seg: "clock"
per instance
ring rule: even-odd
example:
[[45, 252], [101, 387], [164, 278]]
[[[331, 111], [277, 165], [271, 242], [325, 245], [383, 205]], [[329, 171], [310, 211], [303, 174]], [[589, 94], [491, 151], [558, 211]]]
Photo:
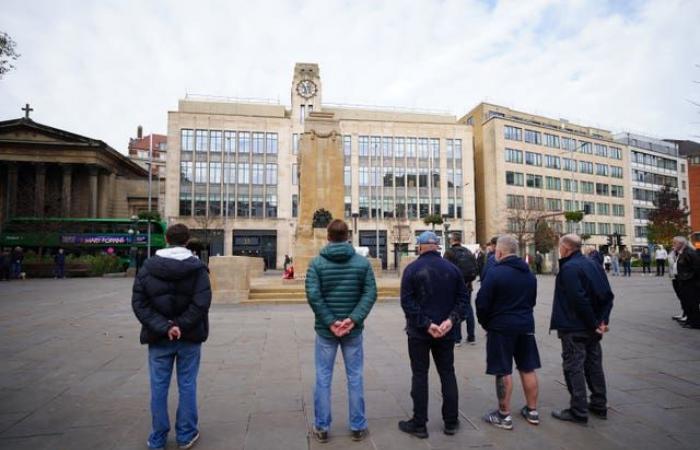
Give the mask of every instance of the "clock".
[[307, 99], [314, 96], [316, 94], [317, 88], [314, 82], [310, 80], [301, 80], [297, 85], [296, 89], [299, 95]]

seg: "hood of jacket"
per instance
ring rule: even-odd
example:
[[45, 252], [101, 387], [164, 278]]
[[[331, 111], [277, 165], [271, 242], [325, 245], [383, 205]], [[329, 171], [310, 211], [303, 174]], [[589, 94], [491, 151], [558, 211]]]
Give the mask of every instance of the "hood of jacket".
[[328, 260], [333, 262], [340, 263], [345, 262], [352, 258], [355, 253], [354, 248], [349, 243], [343, 242], [341, 243], [330, 243], [323, 248], [320, 253], [320, 256]]
[[515, 255], [511, 255], [497, 262], [496, 264], [499, 265], [507, 266], [522, 272], [531, 272], [530, 268], [526, 262], [521, 258]]
[[184, 278], [201, 269], [204, 265], [200, 260], [194, 257], [190, 251], [183, 247], [171, 247], [164, 249], [158, 250], [155, 256], [146, 260], [144, 266], [152, 276], [165, 280], [175, 280]]

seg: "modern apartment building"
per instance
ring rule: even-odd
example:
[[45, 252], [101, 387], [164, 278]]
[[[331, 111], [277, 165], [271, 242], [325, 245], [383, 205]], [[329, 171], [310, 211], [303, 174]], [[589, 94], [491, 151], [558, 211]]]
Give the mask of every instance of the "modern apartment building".
[[688, 166], [688, 200], [690, 211], [690, 223], [692, 230], [696, 233], [700, 233], [700, 143], [694, 141], [684, 140], [668, 140], [678, 145], [679, 153], [681, 157], [686, 159]]
[[679, 154], [678, 144], [646, 136], [626, 132], [615, 134], [615, 140], [629, 149], [630, 158], [629, 173], [632, 189], [633, 224], [631, 244], [634, 250], [640, 250], [648, 245], [647, 236], [648, 213], [654, 209], [654, 201], [658, 192], [663, 186], [667, 185], [677, 191], [680, 204], [684, 208], [689, 208], [688, 193], [688, 176], [686, 159]]
[[281, 267], [285, 253], [294, 256], [294, 238], [299, 200], [297, 158], [300, 135], [306, 131], [305, 119], [311, 111], [331, 112], [339, 123], [344, 154], [345, 216], [356, 234], [355, 242], [370, 249], [372, 256], [379, 254], [385, 267], [393, 267], [402, 254], [412, 252], [415, 234], [429, 228], [421, 219], [429, 214], [442, 214], [451, 229], [461, 231], [468, 242], [475, 240], [475, 224], [472, 135], [470, 126], [458, 123], [455, 116], [434, 113], [323, 104], [320, 73], [317, 64], [296, 64], [291, 85], [291, 107], [271, 102], [234, 101], [223, 99], [187, 98], [179, 101], [178, 110], [168, 112], [168, 148], [165, 215], [169, 221], [183, 222], [211, 241], [211, 254], [250, 254], [263, 256], [270, 267]]
[[[613, 137], [610, 131], [573, 124], [563, 119], [558, 120], [526, 113], [487, 103], [480, 103], [459, 121], [474, 128], [477, 235], [479, 242], [485, 242], [495, 234], [525, 229], [530, 233], [526, 240], [532, 243], [532, 234], [538, 222], [544, 220], [557, 232], [576, 232], [590, 236], [586, 242], [598, 246], [606, 245], [608, 235], [618, 233], [625, 240], [631, 231], [631, 195], [628, 152]], [[564, 211], [587, 211], [581, 223], [568, 222], [564, 220]]]

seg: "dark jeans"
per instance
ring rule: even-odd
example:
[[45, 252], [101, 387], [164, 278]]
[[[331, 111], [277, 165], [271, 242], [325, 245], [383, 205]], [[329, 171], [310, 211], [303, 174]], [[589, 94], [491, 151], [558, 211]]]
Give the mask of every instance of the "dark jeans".
[[559, 336], [562, 346], [563, 370], [568, 391], [571, 395], [570, 406], [573, 413], [581, 417], [588, 417], [587, 385], [591, 392], [590, 399], [590, 407], [596, 409], [605, 409], [607, 404], [606, 395], [606, 386], [602, 363], [602, 349], [600, 343], [600, 336], [590, 332], [560, 332]]
[[665, 273], [665, 269], [666, 261], [663, 259], [656, 259], [656, 275], [659, 276], [663, 276]]
[[431, 352], [440, 378], [443, 398], [442, 409], [443, 422], [451, 424], [458, 422], [458, 390], [454, 367], [454, 341], [449, 339], [423, 339], [408, 337], [408, 348], [412, 373], [412, 380], [411, 395], [414, 406], [413, 416], [417, 424], [424, 425], [428, 420], [428, 375], [430, 364], [430, 356]]
[[700, 312], [698, 303], [698, 288], [693, 280], [687, 281], [678, 280], [678, 288], [684, 313], [688, 319], [686, 323], [694, 327], [700, 328]]
[[623, 267], [623, 276], [631, 276], [631, 261], [626, 261], [622, 263]]
[[[474, 340], [475, 336], [475, 321], [473, 309], [471, 303], [471, 293], [468, 293], [467, 301], [466, 305], [465, 318], [464, 322], [466, 322], [467, 338], [470, 340]], [[460, 323], [455, 326], [455, 336], [456, 342], [460, 342], [462, 339], [462, 320]]]
[[[651, 262], [644, 262], [643, 260], [642, 264], [643, 274], [644, 274], [648, 273], [651, 274]], [[657, 267], [657, 273], [658, 271], [658, 265]]]
[[687, 317], [686, 305], [684, 304], [683, 299], [680, 288], [679, 282], [676, 278], [672, 279], [672, 285], [675, 293], [680, 302], [683, 316]]
[[54, 269], [55, 277], [60, 278], [65, 278], [65, 264], [56, 264]]

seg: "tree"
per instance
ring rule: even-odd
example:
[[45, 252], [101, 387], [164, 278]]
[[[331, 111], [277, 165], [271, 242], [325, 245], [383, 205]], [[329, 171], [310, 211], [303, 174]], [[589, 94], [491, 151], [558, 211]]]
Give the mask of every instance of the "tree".
[[161, 217], [159, 212], [157, 211], [142, 211], [138, 213], [138, 218], [141, 220], [150, 220], [155, 222], [159, 222], [161, 221]]
[[15, 68], [13, 62], [17, 60], [21, 55], [16, 52], [16, 42], [6, 33], [0, 31], [0, 79], [2, 79], [4, 74]]
[[506, 217], [507, 223], [505, 232], [513, 235], [517, 239], [521, 258], [525, 254], [525, 245], [533, 239], [535, 230], [535, 223], [543, 213], [541, 210], [523, 205], [519, 208], [508, 208]]
[[686, 208], [681, 208], [676, 189], [666, 184], [659, 190], [653, 203], [656, 209], [650, 211], [648, 215], [647, 236], [648, 241], [668, 247], [671, 245], [674, 236], [686, 236], [691, 232], [687, 219], [689, 214]]
[[441, 225], [443, 224], [443, 220], [440, 214], [429, 214], [423, 217], [423, 221], [425, 225], [431, 225], [433, 230], [435, 230], [435, 225]]
[[556, 232], [551, 228], [547, 222], [542, 220], [538, 222], [534, 236], [535, 246], [536, 250], [543, 254], [547, 254], [552, 251], [558, 236]]

